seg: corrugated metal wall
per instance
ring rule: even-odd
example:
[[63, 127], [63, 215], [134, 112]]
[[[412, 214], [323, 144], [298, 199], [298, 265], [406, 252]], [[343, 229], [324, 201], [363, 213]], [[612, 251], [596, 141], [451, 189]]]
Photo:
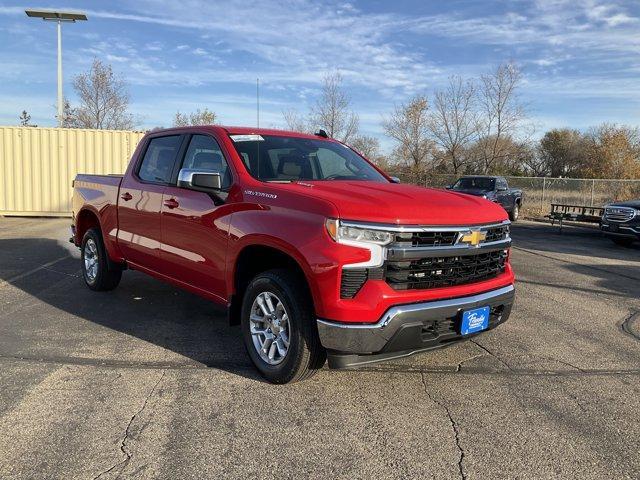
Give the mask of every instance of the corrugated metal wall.
[[0, 215], [49, 216], [70, 216], [72, 191], [71, 182], [77, 173], [118, 174], [123, 173], [133, 152], [144, 133], [140, 132], [59, 128], [8, 127], [0, 127]]

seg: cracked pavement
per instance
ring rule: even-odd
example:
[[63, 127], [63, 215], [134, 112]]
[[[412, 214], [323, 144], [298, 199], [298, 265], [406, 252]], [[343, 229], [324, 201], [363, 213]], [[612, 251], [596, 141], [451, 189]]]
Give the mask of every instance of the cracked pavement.
[[101, 478], [434, 478], [438, 479], [527, 478], [640, 478], [640, 314], [640, 247], [620, 248], [590, 229], [566, 227], [563, 236], [548, 225], [523, 221], [514, 226], [512, 257], [518, 280], [516, 303], [510, 320], [495, 330], [446, 349], [351, 371], [323, 371], [309, 381], [281, 387], [264, 383], [254, 371], [242, 346], [238, 328], [226, 326], [222, 311], [206, 301], [134, 272], [125, 272], [120, 288], [110, 293], [92, 293], [81, 284], [77, 251], [66, 241], [68, 219], [0, 218], [0, 478]]

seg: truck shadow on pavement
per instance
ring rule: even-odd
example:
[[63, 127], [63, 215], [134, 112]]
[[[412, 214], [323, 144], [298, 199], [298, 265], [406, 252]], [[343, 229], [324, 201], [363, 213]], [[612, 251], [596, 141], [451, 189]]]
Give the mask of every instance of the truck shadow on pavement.
[[[0, 326], [0, 355], [35, 358], [54, 362], [86, 364], [94, 363], [154, 368], [195, 368], [212, 367], [254, 379], [262, 379], [252, 365], [244, 348], [239, 327], [229, 326], [223, 307], [140, 273], [128, 270], [124, 272], [120, 285], [111, 292], [93, 292], [85, 286], [81, 275], [79, 258], [68, 257], [47, 267], [44, 261], [37, 267], [26, 265], [22, 274], [16, 275], [16, 268], [10, 268], [11, 274], [0, 267], [0, 278], [38, 300], [34, 302], [20, 295], [11, 299], [7, 307], [12, 313], [5, 311]], [[47, 252], [48, 261], [70, 255], [56, 240], [38, 238], [0, 239], [0, 251], [15, 257], [28, 257], [30, 252]]]

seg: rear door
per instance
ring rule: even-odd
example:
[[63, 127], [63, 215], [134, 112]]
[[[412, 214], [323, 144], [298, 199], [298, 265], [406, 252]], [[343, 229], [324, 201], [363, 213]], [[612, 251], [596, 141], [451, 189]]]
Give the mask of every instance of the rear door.
[[[226, 159], [216, 139], [211, 135], [202, 133], [190, 136], [183, 160], [174, 173], [173, 184], [165, 188], [161, 207], [162, 215], [162, 253], [164, 273], [171, 277], [224, 299], [226, 295], [224, 279], [229, 221], [229, 211], [224, 205], [224, 198], [232, 183], [233, 176]], [[221, 173], [221, 191], [209, 192], [196, 191], [176, 186], [179, 168], [193, 169]]]
[[161, 219], [161, 209], [164, 190], [171, 180], [176, 160], [184, 139], [184, 135], [164, 135], [150, 138], [143, 153], [129, 175], [125, 175], [121, 185], [118, 203], [118, 244], [126, 259], [131, 262], [155, 271], [160, 271]]

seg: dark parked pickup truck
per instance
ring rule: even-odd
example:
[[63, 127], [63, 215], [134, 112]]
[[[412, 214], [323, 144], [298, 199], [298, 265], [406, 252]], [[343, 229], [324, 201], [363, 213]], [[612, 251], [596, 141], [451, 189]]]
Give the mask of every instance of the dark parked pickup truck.
[[601, 222], [601, 228], [604, 234], [610, 237], [615, 243], [627, 246], [631, 244], [636, 240], [640, 240], [640, 200], [631, 200], [633, 201], [611, 203], [605, 206], [605, 210]]
[[482, 197], [499, 204], [508, 212], [511, 221], [517, 221], [522, 203], [523, 192], [519, 189], [509, 188], [508, 184], [505, 178], [500, 176], [464, 176], [459, 179], [448, 189], [458, 192]]

